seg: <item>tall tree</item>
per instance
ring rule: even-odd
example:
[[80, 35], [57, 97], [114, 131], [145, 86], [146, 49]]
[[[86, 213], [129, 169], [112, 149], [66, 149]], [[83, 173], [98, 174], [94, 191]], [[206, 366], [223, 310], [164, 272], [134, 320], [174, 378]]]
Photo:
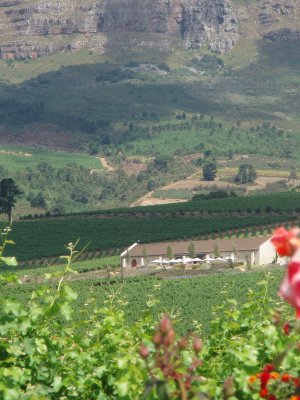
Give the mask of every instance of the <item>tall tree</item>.
[[7, 214], [8, 218], [8, 219], [11, 223], [12, 220], [12, 211], [16, 204], [18, 198], [21, 198], [23, 193], [17, 185], [14, 180], [10, 178], [5, 178], [7, 179], [2, 179], [0, 182], [0, 212], [3, 213]]
[[209, 163], [205, 163], [202, 169], [203, 175], [203, 179], [206, 181], [214, 181], [216, 177], [217, 171], [217, 166], [215, 162], [207, 162]]
[[238, 173], [235, 178], [235, 182], [243, 184], [254, 183], [257, 177], [257, 174], [255, 168], [250, 164], [241, 164], [239, 168]]
[[170, 245], [167, 247], [167, 251], [166, 254], [168, 259], [170, 260], [174, 258], [174, 255], [172, 247]]
[[188, 247], [188, 253], [190, 258], [194, 258], [196, 257], [196, 253], [195, 244], [192, 242], [191, 242]]

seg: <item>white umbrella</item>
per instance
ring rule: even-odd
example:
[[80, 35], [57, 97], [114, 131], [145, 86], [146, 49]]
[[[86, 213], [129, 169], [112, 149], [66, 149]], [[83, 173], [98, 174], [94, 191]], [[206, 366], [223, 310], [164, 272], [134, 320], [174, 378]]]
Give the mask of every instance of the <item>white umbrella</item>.
[[157, 259], [155, 260], [153, 260], [152, 263], [159, 264], [163, 263], [162, 262], [161, 260]]
[[219, 261], [225, 261], [222, 257], [218, 257], [214, 260]]
[[173, 259], [169, 260], [169, 263], [176, 263], [178, 261], [176, 259]]
[[176, 259], [177, 264], [178, 263], [182, 263], [183, 261], [183, 260], [179, 258], [180, 259]]
[[206, 257], [204, 261], [215, 261], [215, 259], [210, 257], [207, 257], [207, 259]]
[[200, 262], [204, 261], [199, 258], [197, 257], [192, 260], [194, 262]]
[[169, 264], [169, 261], [165, 260], [162, 260], [161, 263], [164, 264]]
[[193, 261], [194, 260], [189, 257], [187, 257], [183, 260], [188, 263]]

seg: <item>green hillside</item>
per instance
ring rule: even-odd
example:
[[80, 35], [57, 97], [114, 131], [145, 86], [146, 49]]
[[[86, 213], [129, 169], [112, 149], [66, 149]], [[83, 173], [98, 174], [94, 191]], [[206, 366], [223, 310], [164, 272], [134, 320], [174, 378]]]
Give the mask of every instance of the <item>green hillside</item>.
[[[150, 217], [138, 218], [112, 218], [108, 219], [98, 218], [81, 218], [57, 219], [15, 222], [12, 237], [17, 246], [8, 250], [21, 260], [28, 260], [47, 257], [59, 256], [65, 253], [64, 244], [75, 241], [79, 239], [82, 247], [87, 246], [88, 251], [96, 251], [110, 249], [116, 249], [117, 254], [123, 248], [139, 241], [143, 243], [183, 239], [190, 239], [211, 233], [222, 232], [230, 234], [235, 228], [238, 233], [241, 228], [251, 228], [248, 234], [253, 235], [256, 231], [255, 227], [259, 225], [263, 229], [267, 225], [292, 221], [296, 217], [285, 214], [275, 216], [265, 215], [260, 216], [224, 217], [219, 216], [202, 218], [161, 216], [154, 219]], [[47, 246], [41, 245], [47, 242]]]
[[[298, 66], [300, 61], [300, 41], [297, 29], [298, 4], [278, 15], [279, 10], [274, 3], [266, 5], [272, 18], [266, 25], [260, 18], [264, 6], [261, 2], [247, 1], [232, 1], [232, 11], [238, 18], [236, 43], [225, 52], [212, 51], [211, 42], [190, 50], [179, 44], [177, 36], [172, 36], [171, 48], [165, 45], [168, 36], [157, 32], [109, 32], [107, 47], [101, 50], [87, 46], [68, 46], [58, 51], [32, 57], [0, 59], [0, 144], [0, 163], [2, 175], [14, 178], [26, 194], [19, 204], [16, 215], [51, 212], [60, 213], [127, 206], [146, 194], [178, 179], [184, 179], [196, 171], [196, 159], [188, 156], [202, 156], [208, 151], [220, 164], [245, 154], [266, 157], [276, 164], [287, 161], [297, 169], [300, 165], [299, 96], [300, 75]], [[70, 37], [50, 34], [36, 36], [39, 45], [44, 46], [46, 42], [62, 45]], [[105, 156], [114, 168], [94, 174], [92, 170], [101, 168], [95, 156]], [[31, 158], [12, 154], [9, 149], [33, 154]], [[157, 170], [154, 162], [163, 157], [166, 167]], [[17, 3], [13, 8], [14, 12], [23, 12]], [[125, 47], [135, 39], [139, 45]], [[45, 168], [38, 165], [45, 160], [49, 165]], [[54, 149], [65, 153], [50, 152]], [[136, 171], [132, 163], [138, 164]], [[68, 169], [64, 175], [62, 168]], [[79, 14], [86, 12], [81, 8]], [[2, 149], [10, 151], [5, 154]]]

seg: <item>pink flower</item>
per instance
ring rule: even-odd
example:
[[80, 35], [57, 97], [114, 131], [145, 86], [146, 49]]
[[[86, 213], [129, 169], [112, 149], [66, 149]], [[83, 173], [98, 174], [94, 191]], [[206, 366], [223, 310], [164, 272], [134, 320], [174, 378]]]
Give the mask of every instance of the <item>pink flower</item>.
[[296, 319], [300, 319], [300, 261], [291, 261], [288, 265], [288, 269], [287, 274], [284, 279], [282, 283], [279, 291], [279, 295], [292, 305], [296, 310]]
[[293, 228], [289, 231], [284, 228], [285, 227], [279, 227], [281, 228], [276, 229], [273, 236], [272, 236], [271, 240], [276, 249], [277, 253], [281, 256], [292, 256], [300, 245], [299, 235], [300, 231], [298, 228]]

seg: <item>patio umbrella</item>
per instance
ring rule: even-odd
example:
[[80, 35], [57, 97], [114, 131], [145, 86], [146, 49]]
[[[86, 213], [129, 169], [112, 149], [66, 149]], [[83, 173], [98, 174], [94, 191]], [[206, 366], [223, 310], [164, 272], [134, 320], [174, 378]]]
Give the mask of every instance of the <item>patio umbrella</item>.
[[152, 263], [157, 264], [161, 264], [162, 262], [162, 260], [156, 259], [157, 260], [153, 260]]
[[169, 264], [169, 261], [165, 260], [162, 260], [161, 263], [164, 264]]
[[208, 257], [206, 258], [205, 259], [204, 261], [215, 261], [215, 258]]
[[191, 260], [194, 262], [202, 262], [203, 260], [197, 257]]

